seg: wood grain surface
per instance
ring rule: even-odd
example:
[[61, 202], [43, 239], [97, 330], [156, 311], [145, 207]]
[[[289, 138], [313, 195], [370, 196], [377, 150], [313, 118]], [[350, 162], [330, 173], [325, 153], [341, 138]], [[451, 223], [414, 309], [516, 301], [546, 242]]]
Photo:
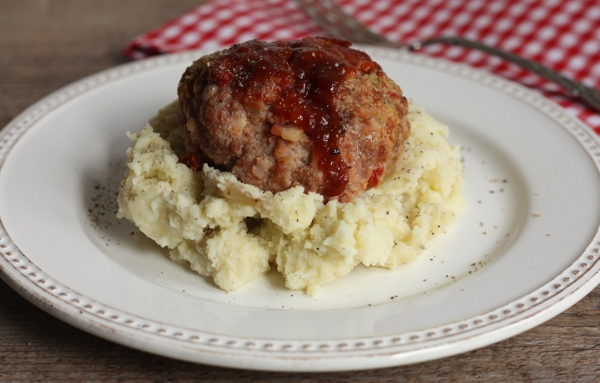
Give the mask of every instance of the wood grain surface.
[[[515, 381], [566, 382], [600, 382], [600, 287], [570, 309], [544, 324], [523, 334], [485, 348], [448, 358], [414, 365], [360, 372], [283, 374], [226, 369], [177, 361], [120, 346], [80, 331], [52, 317], [25, 300], [0, 280], [0, 382], [28, 381], [167, 382], [203, 381], [218, 382], [421, 382], [511, 382]], [[44, 96], [80, 78], [128, 61], [121, 55], [121, 48], [128, 39], [195, 6], [199, 1], [139, 0], [0, 0], [0, 127], [4, 126], [27, 107]]]

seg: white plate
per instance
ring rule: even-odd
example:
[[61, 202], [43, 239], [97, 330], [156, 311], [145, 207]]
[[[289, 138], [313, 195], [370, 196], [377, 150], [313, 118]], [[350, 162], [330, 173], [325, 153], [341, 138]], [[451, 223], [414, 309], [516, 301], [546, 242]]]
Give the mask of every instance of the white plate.
[[45, 98], [18, 116], [0, 134], [0, 241], [2, 278], [33, 303], [68, 323], [109, 340], [149, 352], [195, 362], [252, 369], [308, 371], [364, 369], [419, 362], [463, 352], [510, 337], [548, 320], [579, 300], [600, 282], [599, 240], [600, 210], [599, 141], [584, 125], [551, 102], [519, 86], [479, 71], [434, 59], [387, 50], [364, 47], [415, 101], [451, 128], [451, 141], [461, 145], [467, 173], [467, 208], [447, 234], [438, 237], [417, 261], [394, 270], [358, 268], [345, 278], [325, 286], [316, 299], [283, 289], [281, 277], [274, 273], [252, 282], [236, 293], [226, 294], [184, 267], [168, 260], [164, 252], [141, 235], [130, 223], [115, 219], [117, 186], [124, 171], [126, 131], [138, 131], [157, 110], [176, 98], [176, 85], [183, 70], [200, 52], [171, 55], [118, 67], [84, 79]]

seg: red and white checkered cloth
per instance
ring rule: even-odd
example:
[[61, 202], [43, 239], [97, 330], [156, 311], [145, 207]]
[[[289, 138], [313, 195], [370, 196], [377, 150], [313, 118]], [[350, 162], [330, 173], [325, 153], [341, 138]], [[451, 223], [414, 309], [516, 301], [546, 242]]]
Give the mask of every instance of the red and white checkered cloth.
[[[373, 30], [386, 36], [393, 41], [406, 42], [444, 35], [458, 35], [487, 43], [548, 65], [566, 75], [596, 88], [600, 88], [600, 2], [581, 0], [447, 0], [338, 0], [340, 5]], [[135, 38], [125, 46], [124, 53], [128, 58], [139, 59], [158, 54], [228, 45], [252, 39], [269, 40], [286, 40], [325, 34], [298, 7], [293, 0], [213, 0], [202, 4], [179, 17]], [[566, 108], [600, 134], [600, 114], [564, 96], [558, 87], [539, 77], [502, 60], [477, 51], [439, 44], [426, 48], [423, 53], [463, 63], [494, 73], [537, 90]]]

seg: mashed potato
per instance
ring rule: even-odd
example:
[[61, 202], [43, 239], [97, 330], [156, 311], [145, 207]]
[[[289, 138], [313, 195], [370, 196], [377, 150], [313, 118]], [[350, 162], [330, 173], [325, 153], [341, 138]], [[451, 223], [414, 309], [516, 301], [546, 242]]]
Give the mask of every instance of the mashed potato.
[[277, 193], [264, 192], [256, 187], [239, 182], [232, 174], [204, 166], [201, 172], [195, 172], [179, 162], [178, 156], [183, 152], [183, 140], [178, 129], [178, 105], [174, 103], [164, 108], [139, 134], [128, 134], [133, 143], [128, 150], [128, 171], [121, 185], [118, 216], [126, 218], [136, 224], [142, 232], [161, 246], [167, 247], [173, 260], [187, 264], [201, 275], [212, 278], [217, 286], [228, 292], [234, 291], [276, 266], [290, 290], [303, 290], [310, 295], [318, 293], [320, 286], [348, 274], [358, 264], [390, 268], [412, 261], [425, 249], [428, 240], [445, 231], [465, 203], [462, 193], [464, 187], [463, 172], [458, 148], [447, 143], [448, 128], [435, 120], [421, 108], [412, 104], [409, 108], [409, 119], [412, 129], [397, 165], [377, 188], [369, 189], [349, 203], [340, 203], [334, 200], [324, 204], [322, 195], [305, 192], [301, 186]]

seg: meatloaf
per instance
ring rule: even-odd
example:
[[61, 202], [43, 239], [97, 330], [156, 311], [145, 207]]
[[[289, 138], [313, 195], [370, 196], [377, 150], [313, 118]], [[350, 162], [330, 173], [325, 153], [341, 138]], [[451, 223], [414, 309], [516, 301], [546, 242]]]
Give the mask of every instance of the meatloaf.
[[316, 37], [295, 41], [265, 42], [254, 40], [200, 58], [185, 71], [177, 87], [186, 147], [182, 161], [194, 170], [200, 170], [204, 163], [232, 173], [242, 182], [276, 193], [300, 185], [307, 192], [318, 192], [327, 201], [349, 202], [365, 190], [379, 185], [387, 171], [394, 166], [410, 133], [407, 101], [401, 90], [366, 53], [350, 48], [350, 43], [342, 40]]

